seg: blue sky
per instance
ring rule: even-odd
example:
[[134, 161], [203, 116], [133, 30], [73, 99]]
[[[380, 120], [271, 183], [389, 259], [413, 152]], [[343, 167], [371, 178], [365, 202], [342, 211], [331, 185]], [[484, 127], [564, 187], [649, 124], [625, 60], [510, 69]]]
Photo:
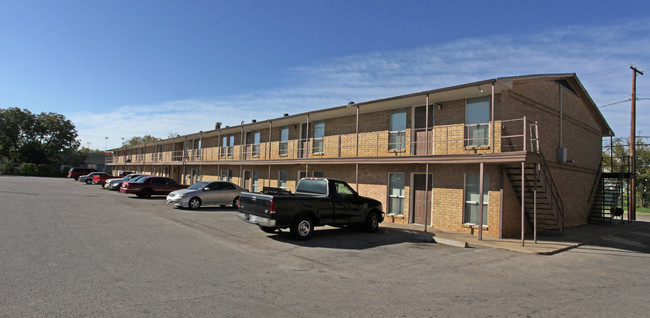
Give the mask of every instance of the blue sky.
[[[35, 112], [60, 112], [75, 123], [83, 145], [99, 149], [120, 147], [121, 139], [148, 134], [166, 139], [170, 132], [185, 134], [213, 129], [216, 121], [231, 125], [317, 109], [343, 105], [350, 101], [365, 101], [497, 77], [544, 73], [577, 73], [597, 105], [606, 105], [631, 98], [631, 64], [650, 72], [650, 1], [319, 1], [139, 1], [55, 1], [7, 0], [0, 2], [0, 108], [19, 107]], [[600, 108], [618, 136], [629, 136], [630, 102]], [[650, 100], [640, 100], [637, 106], [637, 127], [640, 135], [650, 135]], [[650, 74], [638, 77], [638, 98], [650, 98]]]

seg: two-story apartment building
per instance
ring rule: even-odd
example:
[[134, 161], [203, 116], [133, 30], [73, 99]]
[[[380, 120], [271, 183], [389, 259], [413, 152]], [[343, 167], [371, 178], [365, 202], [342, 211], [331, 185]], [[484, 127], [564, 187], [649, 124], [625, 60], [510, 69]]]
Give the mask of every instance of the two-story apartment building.
[[229, 127], [223, 127], [147, 144], [113, 149], [114, 157], [108, 164], [115, 170], [127, 170], [171, 177], [186, 184], [200, 180], [230, 180], [252, 191], [260, 191], [266, 186], [293, 189], [299, 179], [306, 176], [331, 177], [348, 181], [362, 195], [374, 198], [382, 202], [387, 222], [417, 224], [440, 230], [482, 234], [492, 237], [515, 236], [534, 229], [562, 232], [564, 227], [586, 223], [601, 159], [601, 139], [614, 134], [575, 74], [551, 74], [499, 78], [330, 108]]

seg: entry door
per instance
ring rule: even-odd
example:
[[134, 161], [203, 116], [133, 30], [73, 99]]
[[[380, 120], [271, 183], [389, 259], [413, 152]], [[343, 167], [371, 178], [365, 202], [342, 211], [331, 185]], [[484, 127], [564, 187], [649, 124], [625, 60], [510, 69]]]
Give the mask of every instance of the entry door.
[[413, 189], [414, 187], [413, 204], [412, 202], [413, 210], [413, 215], [412, 222], [418, 224], [423, 224], [431, 222], [430, 218], [426, 217], [428, 209], [427, 207], [431, 205], [431, 199], [430, 195], [432, 187], [432, 174], [429, 174], [428, 191], [427, 191], [425, 174], [413, 174], [414, 182]]
[[251, 175], [250, 171], [246, 170], [244, 172], [243, 185], [242, 187], [248, 191], [251, 191], [250, 186], [250, 181]]
[[[415, 155], [423, 155], [432, 154], [433, 152], [432, 142], [433, 138], [432, 134], [431, 134], [434, 121], [434, 117], [433, 108], [430, 104], [428, 115], [428, 126], [427, 128], [426, 110], [425, 106], [416, 107], [414, 117], [414, 128], [415, 132], [414, 135], [416, 147], [415, 148]], [[427, 134], [429, 134], [428, 145], [428, 154], [427, 151]]]
[[309, 150], [309, 141], [307, 138], [307, 124], [303, 123], [301, 126], [299, 145], [299, 152], [298, 157], [301, 158], [306, 158]]

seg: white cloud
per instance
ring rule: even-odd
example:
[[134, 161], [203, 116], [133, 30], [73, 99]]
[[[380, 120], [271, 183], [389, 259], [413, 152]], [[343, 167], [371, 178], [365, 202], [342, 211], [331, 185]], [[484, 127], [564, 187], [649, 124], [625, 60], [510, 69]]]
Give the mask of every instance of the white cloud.
[[[217, 100], [196, 99], [172, 101], [155, 105], [132, 105], [120, 107], [102, 114], [75, 113], [68, 117], [76, 124], [83, 142], [91, 141], [91, 147], [103, 149], [105, 135], [109, 137], [109, 148], [119, 146], [121, 137], [127, 138], [149, 134], [166, 139], [169, 132], [186, 134], [213, 129], [217, 121], [230, 125], [257, 120], [280, 117], [285, 113], [295, 114], [311, 110], [343, 105], [350, 101], [365, 101], [496, 77], [548, 73], [577, 73], [596, 103], [601, 105], [629, 98], [631, 77], [630, 64], [650, 65], [644, 52], [650, 51], [650, 21], [634, 21], [630, 23], [595, 27], [574, 26], [532, 34], [504, 34], [486, 38], [468, 38], [415, 49], [378, 52], [332, 59], [316, 65], [297, 66], [289, 70], [292, 85], [283, 88], [258, 91], [243, 95], [222, 96]], [[629, 103], [600, 109], [618, 136], [629, 135]], [[650, 101], [640, 101], [638, 115], [638, 129], [646, 134], [650, 134], [647, 111]], [[649, 97], [650, 83], [640, 76], [638, 88], [640, 96]], [[107, 123], [97, 127], [94, 123]]]

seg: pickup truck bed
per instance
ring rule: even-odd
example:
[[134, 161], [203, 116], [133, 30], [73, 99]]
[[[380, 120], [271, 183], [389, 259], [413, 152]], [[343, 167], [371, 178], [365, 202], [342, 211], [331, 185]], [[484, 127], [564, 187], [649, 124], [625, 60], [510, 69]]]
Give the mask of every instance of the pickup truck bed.
[[381, 203], [376, 200], [360, 196], [346, 183], [340, 180], [320, 178], [303, 178], [299, 183], [295, 194], [288, 194], [270, 195], [262, 193], [253, 193], [245, 192], [240, 195], [238, 218], [249, 223], [258, 225], [263, 231], [271, 233], [277, 229], [290, 228], [292, 235], [296, 238], [301, 240], [310, 239], [315, 226], [329, 225], [336, 226], [361, 225], [369, 232], [376, 232], [379, 225], [384, 219]]

